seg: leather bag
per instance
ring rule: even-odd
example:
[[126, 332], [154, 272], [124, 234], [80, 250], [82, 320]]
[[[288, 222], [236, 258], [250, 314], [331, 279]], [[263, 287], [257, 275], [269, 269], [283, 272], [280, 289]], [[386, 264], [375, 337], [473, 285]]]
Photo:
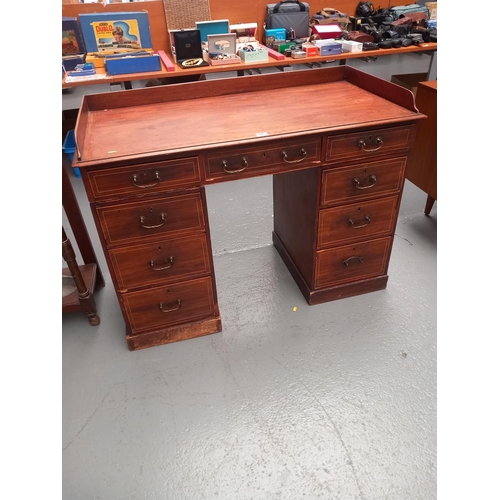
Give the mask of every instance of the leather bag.
[[311, 17], [310, 23], [311, 27], [316, 24], [323, 25], [333, 24], [337, 24], [343, 29], [347, 29], [350, 22], [349, 17], [346, 13], [343, 13], [333, 8], [326, 7], [316, 14]]
[[414, 21], [418, 21], [424, 19], [428, 19], [430, 15], [430, 10], [425, 6], [417, 4], [408, 4], [410, 5], [396, 6], [392, 7], [388, 9], [388, 13], [391, 17], [393, 21], [395, 21], [403, 17], [408, 17]]
[[284, 0], [278, 3], [267, 4], [266, 8], [265, 29], [284, 28], [288, 32], [293, 30], [296, 38], [304, 38], [309, 36], [309, 26], [310, 16], [308, 3], [295, 0]]

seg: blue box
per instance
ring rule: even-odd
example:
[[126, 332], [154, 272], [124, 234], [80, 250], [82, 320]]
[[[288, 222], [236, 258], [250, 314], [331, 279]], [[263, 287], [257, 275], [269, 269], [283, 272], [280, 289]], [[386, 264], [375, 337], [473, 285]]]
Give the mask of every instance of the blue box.
[[[67, 154], [69, 158], [71, 163], [73, 162], [73, 158], [76, 147], [75, 137], [74, 134], [74, 130], [70, 130], [66, 135], [65, 139], [62, 146], [63, 152]], [[73, 168], [76, 177], [80, 179], [81, 175], [80, 171], [78, 168]]]
[[264, 32], [264, 38], [263, 43], [268, 47], [272, 49], [275, 42], [282, 41], [286, 41], [286, 30], [283, 28], [276, 28], [272, 29], [266, 29]]
[[104, 62], [106, 70], [109, 75], [118, 75], [123, 74], [148, 72], [161, 70], [161, 64], [159, 55], [145, 52], [124, 55], [120, 54], [116, 55], [109, 55], [105, 57]]
[[200, 32], [201, 42], [208, 42], [208, 35], [213, 35], [229, 33], [229, 20], [216, 20], [204, 21], [196, 22], [196, 27]]
[[105, 13], [96, 13], [80, 14], [79, 19], [87, 52], [109, 52], [110, 54], [120, 52], [129, 52], [135, 50], [152, 49], [152, 41], [150, 31], [149, 17], [147, 12], [107, 12]]
[[322, 56], [329, 55], [334, 55], [342, 53], [342, 44], [339, 42], [335, 42], [329, 39], [325, 40], [313, 40], [314, 45], [318, 48], [318, 55]]

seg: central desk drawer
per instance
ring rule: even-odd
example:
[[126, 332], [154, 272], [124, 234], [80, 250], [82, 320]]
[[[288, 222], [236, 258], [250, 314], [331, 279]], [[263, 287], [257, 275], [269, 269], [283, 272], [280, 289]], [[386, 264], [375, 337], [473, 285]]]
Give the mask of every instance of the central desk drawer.
[[191, 186], [195, 186], [201, 184], [201, 175], [198, 158], [192, 156], [191, 158], [179, 159], [133, 166], [93, 171], [89, 171], [88, 176], [91, 193], [96, 200], [132, 195], [142, 195]]
[[381, 129], [377, 129], [335, 136], [329, 136], [327, 140], [326, 157], [327, 162], [345, 162], [358, 159], [369, 159], [378, 155], [382, 155], [399, 152], [404, 153], [408, 150], [411, 144], [412, 134], [414, 128], [411, 126], [396, 127]]
[[352, 202], [369, 197], [384, 195], [399, 192], [404, 182], [404, 171], [407, 157], [399, 158], [357, 165], [349, 167], [341, 167], [324, 170], [322, 176], [321, 205], [326, 205]]
[[164, 233], [173, 234], [197, 230], [204, 230], [205, 226], [201, 196], [198, 192], [189, 194], [138, 202], [128, 203], [96, 208], [96, 212], [101, 225], [103, 234], [108, 246], [137, 241], [143, 242], [148, 239], [156, 238]]
[[109, 255], [112, 262], [119, 288], [122, 292], [138, 286], [156, 286], [162, 283], [191, 279], [211, 272], [211, 255], [209, 255], [205, 233], [200, 233], [192, 236], [172, 239], [171, 238], [159, 240], [145, 245], [138, 245], [121, 248], [111, 249]]
[[191, 322], [214, 315], [215, 305], [211, 277], [206, 277], [195, 280], [178, 284], [159, 287], [147, 290], [127, 293], [122, 295], [124, 305], [131, 327], [132, 336], [142, 331], [167, 327], [187, 322]]
[[291, 170], [294, 166], [298, 168], [309, 164], [319, 164], [321, 159], [321, 141], [319, 138], [314, 140], [303, 140], [297, 139], [292, 142], [288, 141], [277, 145], [265, 145], [249, 148], [230, 148], [222, 152], [207, 156], [207, 171], [206, 176], [208, 181], [213, 180], [242, 178], [251, 176], [255, 174], [268, 174]]
[[325, 248], [334, 245], [345, 244], [357, 240], [388, 235], [393, 232], [397, 219], [398, 195], [385, 198], [320, 210], [318, 228], [318, 248]]
[[356, 244], [343, 246], [327, 250], [322, 250], [317, 253], [317, 262], [315, 284], [315, 288], [337, 285], [344, 283], [362, 280], [385, 274], [387, 270], [391, 245], [391, 237], [387, 237], [367, 242], [361, 242]]

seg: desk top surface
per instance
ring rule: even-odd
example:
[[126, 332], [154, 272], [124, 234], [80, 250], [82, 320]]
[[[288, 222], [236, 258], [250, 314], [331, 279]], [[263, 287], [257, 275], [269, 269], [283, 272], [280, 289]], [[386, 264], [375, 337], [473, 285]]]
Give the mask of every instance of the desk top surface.
[[[106, 95], [88, 96], [86, 110], [77, 131], [82, 166], [161, 154], [189, 153], [219, 147], [249, 145], [264, 141], [300, 137], [309, 134], [396, 123], [414, 120], [420, 115], [414, 106], [413, 95], [407, 90], [351, 68], [339, 67], [301, 72], [288, 84], [284, 74], [245, 76], [246, 88], [222, 94], [220, 81], [201, 82], [150, 89], [139, 89], [113, 93], [114, 105]], [[221, 79], [231, 89], [242, 78]], [[174, 99], [170, 96], [172, 91], [178, 91], [178, 97]], [[120, 105], [116, 94], [124, 95]], [[360, 82], [366, 80], [368, 84], [364, 89]], [[388, 97], [392, 92], [394, 99]]]

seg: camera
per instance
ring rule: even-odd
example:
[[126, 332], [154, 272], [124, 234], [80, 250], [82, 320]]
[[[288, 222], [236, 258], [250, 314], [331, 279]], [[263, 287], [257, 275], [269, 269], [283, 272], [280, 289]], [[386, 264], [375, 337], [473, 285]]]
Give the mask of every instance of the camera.
[[375, 12], [375, 8], [374, 8], [372, 3], [370, 2], [359, 2], [359, 3], [356, 9], [356, 15], [359, 17], [369, 17], [373, 13]]
[[422, 34], [418, 33], [411, 33], [407, 35], [407, 38], [411, 39], [413, 45], [419, 45], [425, 42], [424, 41]]

